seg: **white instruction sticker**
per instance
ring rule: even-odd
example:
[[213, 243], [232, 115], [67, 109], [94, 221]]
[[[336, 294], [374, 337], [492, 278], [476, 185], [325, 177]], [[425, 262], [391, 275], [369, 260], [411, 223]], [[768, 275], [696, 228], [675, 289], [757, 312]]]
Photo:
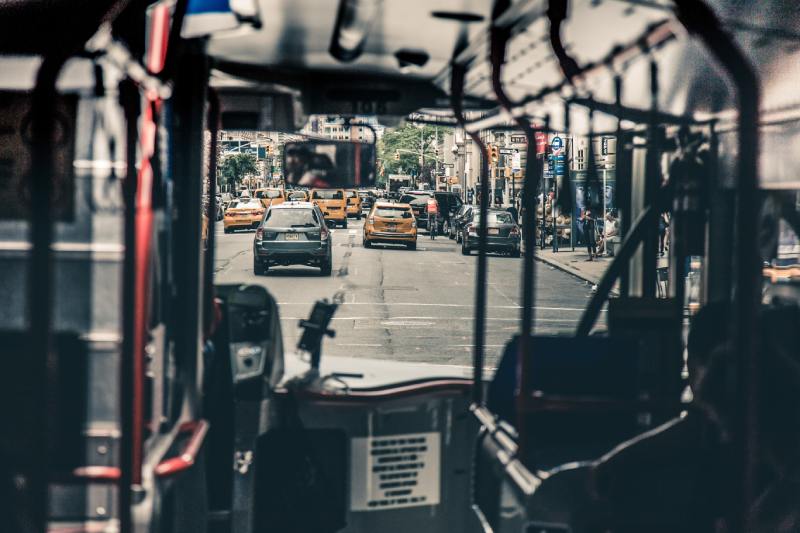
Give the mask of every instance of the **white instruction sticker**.
[[408, 434], [351, 439], [351, 502], [350, 507], [352, 511], [370, 511], [391, 508], [434, 505], [440, 502], [440, 433], [436, 432]]

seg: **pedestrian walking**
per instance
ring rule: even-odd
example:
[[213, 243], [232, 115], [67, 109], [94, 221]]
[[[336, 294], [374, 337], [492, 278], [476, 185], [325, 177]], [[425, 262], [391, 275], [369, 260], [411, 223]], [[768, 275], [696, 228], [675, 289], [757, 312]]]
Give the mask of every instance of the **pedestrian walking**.
[[473, 188], [469, 188], [467, 192], [467, 203], [469, 204], [473, 204], [474, 194]]
[[669, 226], [669, 219], [667, 213], [660, 213], [658, 222], [659, 244], [659, 256], [664, 256], [665, 250], [666, 241], [667, 233], [667, 229]]
[[587, 207], [581, 217], [581, 220], [583, 224], [584, 236], [586, 240], [587, 248], [589, 256], [588, 261], [592, 261], [597, 256], [596, 241], [596, 221], [593, 213], [590, 208]]

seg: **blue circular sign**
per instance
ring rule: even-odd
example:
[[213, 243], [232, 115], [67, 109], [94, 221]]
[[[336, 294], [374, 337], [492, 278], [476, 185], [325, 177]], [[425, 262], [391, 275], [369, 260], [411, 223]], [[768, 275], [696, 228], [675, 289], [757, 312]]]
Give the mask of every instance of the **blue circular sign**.
[[563, 147], [563, 141], [561, 137], [557, 136], [552, 139], [551, 144], [551, 148], [553, 151], [557, 151], [562, 149]]

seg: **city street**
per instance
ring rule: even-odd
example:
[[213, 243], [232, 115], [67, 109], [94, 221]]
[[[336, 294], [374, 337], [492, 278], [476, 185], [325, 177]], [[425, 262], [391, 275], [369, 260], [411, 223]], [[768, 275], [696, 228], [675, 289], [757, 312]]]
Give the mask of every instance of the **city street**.
[[[337, 337], [324, 340], [323, 355], [340, 355], [455, 365], [470, 365], [473, 339], [474, 291], [477, 255], [463, 256], [455, 242], [443, 236], [431, 241], [427, 233], [419, 233], [417, 251], [379, 245], [367, 250], [361, 246], [363, 221], [350, 220], [348, 229], [333, 229], [334, 256], [332, 277], [321, 277], [318, 269], [300, 266], [271, 268], [267, 276], [254, 276], [252, 254], [253, 232], [222, 233], [222, 223], [217, 223], [215, 268], [217, 283], [243, 282], [263, 284], [279, 302], [285, 346], [294, 348], [299, 332], [297, 321], [307, 317], [315, 300], [342, 292], [344, 299], [332, 323]], [[519, 329], [521, 259], [490, 255], [486, 346], [488, 366], [496, 364], [506, 341]], [[538, 283], [536, 314], [537, 334], [569, 333], [573, 331], [592, 289], [586, 282], [537, 262]]]

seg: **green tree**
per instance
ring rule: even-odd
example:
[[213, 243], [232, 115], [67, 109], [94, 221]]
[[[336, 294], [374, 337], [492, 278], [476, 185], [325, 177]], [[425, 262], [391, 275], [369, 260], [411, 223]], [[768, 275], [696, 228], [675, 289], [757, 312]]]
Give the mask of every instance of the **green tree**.
[[237, 190], [243, 178], [258, 174], [258, 169], [256, 163], [257, 161], [254, 155], [250, 154], [239, 153], [228, 156], [223, 160], [220, 169], [220, 177], [230, 186], [231, 190]]
[[[435, 154], [436, 138], [440, 143], [448, 129], [443, 127], [425, 126], [421, 127], [411, 124], [407, 124], [391, 131], [387, 131], [378, 144], [378, 162], [382, 167], [385, 178], [392, 174], [413, 174], [420, 177], [421, 181], [431, 181], [431, 177], [436, 168], [436, 158], [443, 159], [443, 153]], [[424, 167], [420, 168], [420, 154], [421, 148], [424, 154]], [[399, 159], [394, 155], [399, 153]]]

